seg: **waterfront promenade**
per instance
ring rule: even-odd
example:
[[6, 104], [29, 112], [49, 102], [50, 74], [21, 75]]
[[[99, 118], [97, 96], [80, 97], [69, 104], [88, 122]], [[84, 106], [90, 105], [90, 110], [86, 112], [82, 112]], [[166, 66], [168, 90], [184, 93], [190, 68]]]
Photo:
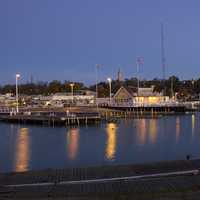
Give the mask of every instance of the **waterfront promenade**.
[[186, 107], [181, 105], [167, 105], [169, 104], [160, 106], [158, 105], [131, 107], [119, 106], [115, 107], [111, 106], [103, 106], [99, 107], [91, 106], [93, 107], [87, 106], [81, 106], [83, 107], [78, 106], [62, 108], [26, 108], [28, 107], [21, 108], [19, 113], [16, 112], [15, 109], [4, 108], [0, 108], [0, 121], [15, 123], [28, 124], [37, 124], [53, 126], [56, 125], [62, 125], [66, 126], [71, 125], [90, 124], [94, 124], [98, 122], [102, 119], [125, 118], [135, 118], [149, 116], [153, 117], [157, 117], [162, 115], [166, 115], [183, 114], [190, 110], [186, 109]]
[[200, 181], [200, 176], [199, 172], [200, 166], [200, 160], [183, 160], [181, 161], [177, 161], [143, 164], [133, 165], [111, 166], [80, 168], [74, 168], [53, 170], [49, 169], [41, 171], [32, 171], [17, 173], [4, 173], [0, 174], [0, 199], [71, 199], [145, 199], [194, 199], [198, 199], [192, 195], [199, 193]]

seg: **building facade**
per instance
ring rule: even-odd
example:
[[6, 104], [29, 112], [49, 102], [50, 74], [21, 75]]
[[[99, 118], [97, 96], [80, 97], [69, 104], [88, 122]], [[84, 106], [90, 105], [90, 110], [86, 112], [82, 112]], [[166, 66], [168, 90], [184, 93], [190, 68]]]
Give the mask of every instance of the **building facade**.
[[113, 103], [116, 104], [121, 105], [119, 104], [136, 105], [142, 105], [140, 106], [147, 105], [160, 104], [165, 103], [169, 101], [169, 96], [164, 96], [163, 93], [155, 92], [153, 87], [147, 88], [139, 88], [138, 90], [135, 88], [127, 88], [123, 86], [115, 93], [115, 94], [113, 97]]

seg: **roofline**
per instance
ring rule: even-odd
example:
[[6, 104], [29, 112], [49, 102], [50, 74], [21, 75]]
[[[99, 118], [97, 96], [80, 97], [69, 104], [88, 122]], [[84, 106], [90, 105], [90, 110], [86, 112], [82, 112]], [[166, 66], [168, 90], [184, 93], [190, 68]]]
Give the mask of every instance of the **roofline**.
[[129, 91], [123, 86], [121, 86], [118, 90], [113, 97], [115, 98], [115, 97], [120, 91], [121, 90], [124, 88], [128, 94], [129, 95], [131, 96], [129, 97], [133, 97], [133, 95], [131, 95]]

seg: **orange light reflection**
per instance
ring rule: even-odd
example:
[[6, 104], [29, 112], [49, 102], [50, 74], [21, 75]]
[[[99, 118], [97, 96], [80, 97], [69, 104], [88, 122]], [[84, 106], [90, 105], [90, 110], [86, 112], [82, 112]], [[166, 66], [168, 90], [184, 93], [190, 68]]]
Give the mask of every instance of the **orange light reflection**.
[[76, 159], [79, 147], [79, 129], [77, 128], [72, 128], [72, 130], [71, 128], [67, 134], [67, 139], [68, 155], [69, 159], [73, 160]]
[[149, 138], [151, 143], [155, 144], [157, 139], [157, 119], [150, 119], [149, 126], [150, 126], [149, 129], [149, 134], [150, 132]]
[[29, 133], [29, 129], [27, 128], [20, 128], [19, 130], [19, 134], [17, 139], [16, 150], [16, 154], [15, 171], [18, 172], [23, 172], [28, 170], [29, 168], [30, 152], [29, 148], [30, 144]]
[[176, 117], [176, 141], [177, 143], [180, 137], [180, 118], [178, 117]]
[[191, 118], [192, 122], [192, 140], [194, 136], [195, 122], [195, 114], [192, 114]]
[[144, 145], [146, 142], [147, 137], [146, 132], [147, 134], [146, 130], [147, 126], [146, 128], [146, 119], [138, 119], [136, 120], [137, 124], [136, 123], [137, 130], [137, 134], [138, 140], [140, 145]]
[[115, 158], [116, 150], [116, 132], [117, 128], [116, 124], [112, 123], [109, 123], [106, 128], [107, 136], [106, 152], [106, 158], [109, 160], [113, 160]]

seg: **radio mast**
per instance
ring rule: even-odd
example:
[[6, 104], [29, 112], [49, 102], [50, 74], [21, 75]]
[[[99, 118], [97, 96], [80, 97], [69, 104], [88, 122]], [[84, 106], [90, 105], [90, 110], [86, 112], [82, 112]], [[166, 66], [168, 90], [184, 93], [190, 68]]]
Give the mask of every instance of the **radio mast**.
[[166, 62], [165, 53], [164, 38], [164, 26], [162, 22], [161, 25], [161, 59], [162, 71], [163, 81], [165, 81], [166, 75]]

